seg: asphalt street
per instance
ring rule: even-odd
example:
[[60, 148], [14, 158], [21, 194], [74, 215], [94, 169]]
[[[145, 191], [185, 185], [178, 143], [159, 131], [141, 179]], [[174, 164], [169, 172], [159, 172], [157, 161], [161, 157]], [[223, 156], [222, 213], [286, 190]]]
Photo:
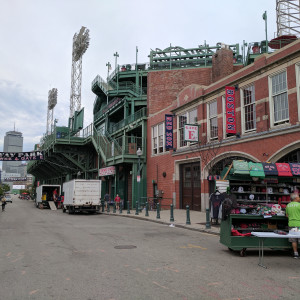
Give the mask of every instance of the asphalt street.
[[269, 269], [258, 267], [258, 251], [247, 251], [247, 257], [240, 257], [238, 253], [232, 252], [219, 243], [218, 236], [136, 219], [98, 214], [92, 215], [79, 214], [75, 215], [64, 214], [61, 210], [54, 211], [36, 209], [32, 201], [18, 199], [13, 195], [13, 204], [7, 204], [5, 212], [0, 213], [0, 300], [47, 299], [101, 300], [144, 299], [281, 299], [300, 299], [300, 260], [292, 259], [287, 252], [265, 251], [265, 263]]

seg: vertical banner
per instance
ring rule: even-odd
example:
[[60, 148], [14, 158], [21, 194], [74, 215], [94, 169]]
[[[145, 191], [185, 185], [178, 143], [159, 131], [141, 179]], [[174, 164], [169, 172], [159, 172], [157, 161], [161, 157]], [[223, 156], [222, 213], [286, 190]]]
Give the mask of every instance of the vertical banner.
[[235, 134], [236, 134], [236, 124], [235, 105], [235, 88], [226, 86], [225, 89], [225, 99], [226, 119], [226, 133]]
[[166, 114], [165, 117], [165, 149], [173, 149], [173, 115], [170, 115]]

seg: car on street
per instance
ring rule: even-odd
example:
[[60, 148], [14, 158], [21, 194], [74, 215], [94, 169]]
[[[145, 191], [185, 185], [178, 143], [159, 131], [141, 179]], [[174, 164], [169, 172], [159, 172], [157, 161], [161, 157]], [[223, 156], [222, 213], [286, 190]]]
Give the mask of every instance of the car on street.
[[8, 202], [12, 203], [12, 199], [10, 195], [5, 195], [6, 202]]

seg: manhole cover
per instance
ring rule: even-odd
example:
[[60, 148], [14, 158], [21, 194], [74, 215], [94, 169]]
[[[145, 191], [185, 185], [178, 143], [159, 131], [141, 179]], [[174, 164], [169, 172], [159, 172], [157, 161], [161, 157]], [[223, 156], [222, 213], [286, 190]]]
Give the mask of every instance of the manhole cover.
[[138, 248], [136, 246], [132, 245], [120, 245], [118, 246], [113, 247], [116, 249], [131, 249]]

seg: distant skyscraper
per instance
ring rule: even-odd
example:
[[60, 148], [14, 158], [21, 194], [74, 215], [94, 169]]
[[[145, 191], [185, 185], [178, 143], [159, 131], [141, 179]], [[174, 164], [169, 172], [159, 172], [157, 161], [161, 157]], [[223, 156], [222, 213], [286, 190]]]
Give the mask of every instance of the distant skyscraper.
[[[4, 138], [3, 152], [22, 152], [23, 150], [23, 140], [22, 133], [14, 130], [15, 131], [11, 131], [7, 132], [5, 137]], [[13, 162], [3, 161], [2, 166], [2, 170], [6, 172], [7, 173], [20, 173], [19, 171], [20, 165], [20, 161]]]

